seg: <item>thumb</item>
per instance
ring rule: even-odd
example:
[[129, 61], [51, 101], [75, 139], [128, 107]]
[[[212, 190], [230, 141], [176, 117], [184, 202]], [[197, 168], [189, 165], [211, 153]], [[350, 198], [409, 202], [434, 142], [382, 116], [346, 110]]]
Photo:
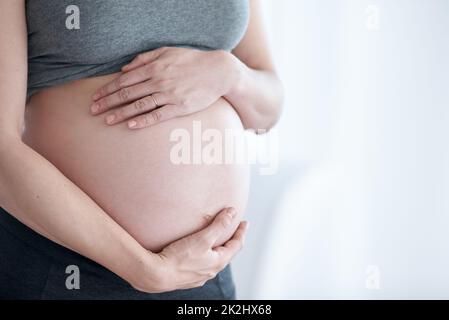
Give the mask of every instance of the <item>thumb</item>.
[[205, 228], [193, 235], [202, 239], [207, 245], [211, 247], [227, 230], [232, 224], [237, 214], [236, 210], [233, 208], [225, 208], [219, 212], [211, 223]]

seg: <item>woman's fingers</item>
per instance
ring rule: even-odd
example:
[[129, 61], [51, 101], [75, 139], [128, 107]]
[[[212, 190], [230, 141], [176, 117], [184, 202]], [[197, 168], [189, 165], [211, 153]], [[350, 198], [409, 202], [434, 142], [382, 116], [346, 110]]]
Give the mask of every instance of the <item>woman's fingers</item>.
[[167, 286], [171, 290], [192, 288], [202, 286], [209, 280], [215, 277], [217, 273], [224, 269], [235, 255], [242, 247], [245, 239], [245, 235], [247, 228], [247, 222], [241, 222], [235, 229], [233, 236], [222, 246], [214, 248], [213, 247], [217, 240], [230, 230], [229, 229], [237, 218], [237, 214], [234, 208], [227, 208], [220, 211], [209, 225], [203, 229], [189, 236], [176, 241], [162, 250], [162, 261], [167, 264], [162, 268], [165, 275], [171, 275], [167, 280]]
[[127, 72], [145, 64], [151, 63], [152, 62], [158, 59], [168, 48], [169, 47], [162, 47], [151, 51], [140, 54], [133, 59], [129, 64], [126, 65], [121, 69], [125, 72]]
[[159, 91], [160, 87], [151, 81], [145, 81], [132, 86], [123, 88], [116, 92], [110, 95], [104, 97], [94, 102], [91, 106], [91, 113], [95, 115], [101, 114], [106, 111], [124, 104], [129, 103], [136, 100], [149, 95], [155, 92]]
[[242, 248], [244, 244], [245, 240], [246, 232], [248, 228], [248, 221], [242, 221], [239, 225], [232, 238], [229, 240], [222, 246], [212, 249], [218, 253], [219, 253], [223, 265], [228, 264], [231, 260]]
[[132, 103], [114, 110], [109, 114], [105, 118], [107, 124], [112, 125], [123, 121], [139, 115], [146, 112], [149, 112], [159, 107], [168, 103], [168, 100], [165, 94], [161, 93], [153, 93], [153, 94], [142, 98], [137, 100]]
[[[160, 48], [149, 52], [138, 55], [131, 63], [122, 68], [123, 73], [116, 78], [99, 89], [93, 94], [92, 98], [95, 102], [99, 102], [99, 100], [115, 93], [119, 95], [122, 90], [126, 88], [150, 79], [152, 78], [155, 72], [156, 64], [150, 64], [154, 61], [167, 49], [165, 48]], [[126, 91], [122, 92], [126, 94]]]
[[[151, 126], [170, 119], [183, 115], [180, 107], [176, 105], [172, 105], [168, 104], [154, 110], [148, 113], [143, 114], [136, 117], [127, 122], [130, 129], [139, 129]], [[158, 104], [161, 103], [158, 99]]]
[[198, 243], [203, 244], [203, 248], [211, 249], [215, 242], [225, 233], [229, 231], [228, 229], [232, 224], [237, 215], [237, 214], [234, 208], [225, 208], [217, 214], [213, 221], [205, 228], [190, 236], [196, 239]]
[[108, 83], [96, 91], [92, 97], [94, 101], [98, 101], [108, 96], [118, 92], [123, 89], [145, 81], [152, 79], [157, 70], [157, 64], [149, 64], [122, 74], [118, 76], [112, 81]]

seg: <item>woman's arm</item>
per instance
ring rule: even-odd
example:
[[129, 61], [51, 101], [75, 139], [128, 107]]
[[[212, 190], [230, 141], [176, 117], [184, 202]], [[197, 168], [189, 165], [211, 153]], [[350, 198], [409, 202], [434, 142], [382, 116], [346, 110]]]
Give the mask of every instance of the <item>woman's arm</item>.
[[[104, 212], [98, 205], [48, 161], [21, 141], [25, 103], [27, 64], [27, 42], [24, 0], [2, 0], [0, 6], [0, 92], [0, 205], [22, 222], [44, 236], [81, 254], [98, 262], [127, 281], [136, 288], [145, 291], [156, 292], [174, 289], [200, 283], [228, 263], [241, 246], [245, 225], [241, 225], [234, 238], [229, 241], [227, 247], [214, 248], [198, 247], [198, 243], [209, 243], [224, 230], [218, 226], [228, 223], [229, 218], [225, 213], [218, 215], [212, 224], [204, 230], [181, 241], [176, 246], [172, 245], [161, 255], [150, 253]], [[187, 275], [176, 268], [175, 263], [190, 266], [191, 273]], [[188, 248], [196, 257], [185, 256]], [[197, 259], [200, 254], [203, 260]], [[181, 252], [172, 248], [180, 248]], [[166, 270], [172, 270], [169, 275]]]
[[27, 71], [27, 42], [24, 1], [12, 0], [0, 1], [0, 70], [0, 108], [1, 112], [0, 123], [0, 205], [22, 222], [50, 239], [100, 263], [134, 285], [138, 285], [144, 272], [143, 266], [148, 264], [153, 257], [138, 243], [105, 213], [102, 209], [46, 159], [23, 143], [21, 138], [24, 115]]
[[224, 96], [234, 107], [238, 113], [246, 129], [247, 128], [257, 130], [266, 130], [271, 128], [276, 123], [280, 116], [282, 107], [283, 97], [283, 88], [281, 82], [277, 77], [267, 41], [262, 18], [261, 5], [260, 0], [250, 0], [250, 20], [248, 28], [244, 37], [239, 44], [233, 51], [234, 56], [225, 53], [225, 59], [230, 60], [230, 69], [235, 71], [234, 79], [231, 83], [233, 84]]

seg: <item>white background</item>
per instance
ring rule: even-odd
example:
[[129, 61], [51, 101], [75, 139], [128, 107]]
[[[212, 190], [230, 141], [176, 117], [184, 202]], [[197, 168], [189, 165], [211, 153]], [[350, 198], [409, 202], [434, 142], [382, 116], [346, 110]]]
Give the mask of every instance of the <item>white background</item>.
[[280, 141], [280, 168], [274, 176], [261, 176], [255, 166], [247, 216], [251, 224], [245, 248], [235, 260], [233, 267], [239, 298], [263, 298], [288, 299], [311, 298], [449, 298], [449, 127], [449, 0], [263, 0], [267, 26], [279, 72], [286, 89], [285, 111], [277, 127]]

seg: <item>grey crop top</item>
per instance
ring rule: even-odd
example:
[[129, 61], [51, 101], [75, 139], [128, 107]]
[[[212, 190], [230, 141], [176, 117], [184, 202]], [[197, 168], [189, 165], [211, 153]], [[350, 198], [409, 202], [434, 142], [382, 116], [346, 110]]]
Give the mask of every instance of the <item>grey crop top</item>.
[[163, 46], [180, 46], [196, 48], [203, 50], [215, 50], [220, 49], [230, 51], [238, 44], [245, 32], [248, 22], [249, 11], [248, 0], [26, 0], [26, 12], [28, 35], [28, 82], [27, 97], [40, 90], [73, 80], [117, 72], [138, 54]]

